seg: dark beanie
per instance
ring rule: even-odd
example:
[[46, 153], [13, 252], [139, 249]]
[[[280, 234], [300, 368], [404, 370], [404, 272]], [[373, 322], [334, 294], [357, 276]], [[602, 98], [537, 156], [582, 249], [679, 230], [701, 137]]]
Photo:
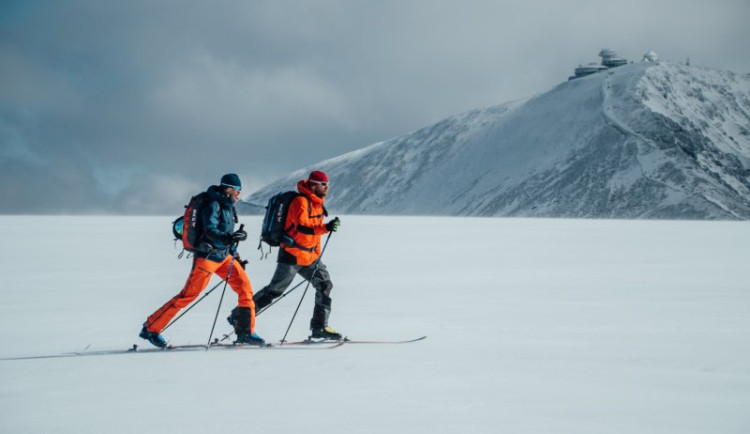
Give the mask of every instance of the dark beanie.
[[238, 175], [233, 173], [231, 174], [225, 174], [221, 179], [221, 187], [231, 187], [237, 190], [241, 190], [241, 183], [240, 179]]

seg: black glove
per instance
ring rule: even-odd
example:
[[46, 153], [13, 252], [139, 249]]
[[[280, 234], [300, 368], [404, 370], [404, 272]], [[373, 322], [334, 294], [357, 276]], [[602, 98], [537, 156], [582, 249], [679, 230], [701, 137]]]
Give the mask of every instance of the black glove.
[[246, 268], [246, 265], [250, 262], [247, 260], [242, 260], [239, 254], [238, 253], [234, 255], [235, 260], [237, 261], [243, 270], [247, 269]]
[[247, 232], [243, 230], [239, 230], [234, 232], [231, 236], [231, 241], [232, 243], [236, 243], [241, 241], [245, 241], [247, 238]]
[[329, 232], [336, 232], [339, 228], [341, 224], [341, 223], [338, 217], [337, 217], [327, 223], [326, 227]]

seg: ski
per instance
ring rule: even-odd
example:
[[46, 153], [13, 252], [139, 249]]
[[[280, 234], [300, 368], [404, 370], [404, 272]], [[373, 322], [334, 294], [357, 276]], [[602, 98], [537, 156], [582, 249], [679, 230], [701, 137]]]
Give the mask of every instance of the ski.
[[27, 356], [0, 358], [0, 361], [27, 360], [40, 359], [63, 358], [91, 356], [100, 356], [130, 354], [184, 352], [214, 350], [279, 350], [302, 349], [333, 349], [341, 346], [346, 342], [340, 341], [335, 342], [327, 342], [328, 345], [308, 348], [303, 348], [296, 346], [289, 347], [276, 344], [268, 344], [265, 346], [243, 345], [237, 345], [230, 343], [213, 343], [207, 348], [205, 344], [170, 345], [164, 348], [148, 348], [142, 349], [134, 344], [131, 348], [123, 350], [109, 350], [87, 351], [72, 352], [48, 355]]
[[416, 338], [405, 340], [358, 340], [345, 337], [340, 340], [317, 340], [310, 338], [302, 341], [290, 342], [281, 342], [274, 345], [280, 346], [290, 346], [288, 345], [296, 346], [330, 344], [334, 343], [351, 344], [403, 344], [417, 342], [426, 339], [427, 335]]
[[[238, 345], [230, 343], [213, 343], [209, 348], [230, 349], [243, 349], [247, 348], [266, 349], [280, 349], [284, 348], [284, 345], [278, 344], [267, 344], [261, 347], [249, 345], [244, 345], [240, 344]], [[328, 341], [326, 346], [317, 347], [320, 349], [332, 349], [337, 348], [341, 346], [346, 342], [343, 341]], [[204, 348], [206, 346], [201, 346]]]
[[346, 338], [343, 340], [347, 344], [403, 344], [416, 342], [424, 340], [428, 337], [426, 335], [417, 338], [405, 340], [354, 340]]
[[[282, 342], [260, 346], [246, 345], [221, 342], [216, 338], [207, 350], [281, 350], [300, 349], [304, 350], [311, 349], [335, 349], [347, 344], [406, 344], [425, 340], [428, 336], [422, 336], [417, 338], [404, 340], [357, 340], [346, 337], [338, 341], [328, 340], [314, 340], [309, 338], [301, 341]], [[63, 358], [91, 356], [99, 356], [144, 353], [162, 353], [175, 352], [206, 351], [207, 347], [203, 344], [170, 345], [165, 348], [140, 348], [134, 344], [131, 348], [123, 350], [111, 350], [83, 351], [46, 355], [12, 357], [0, 358], [0, 361], [27, 360], [40, 359]]]

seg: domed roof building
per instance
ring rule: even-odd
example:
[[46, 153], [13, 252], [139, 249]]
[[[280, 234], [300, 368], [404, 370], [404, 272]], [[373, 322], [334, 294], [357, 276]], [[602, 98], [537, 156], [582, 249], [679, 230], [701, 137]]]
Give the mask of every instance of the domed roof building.
[[620, 58], [614, 50], [605, 48], [600, 51], [599, 56], [603, 58], [601, 64], [609, 68], [621, 66], [627, 64], [627, 60], [623, 58]]
[[624, 65], [628, 63], [626, 59], [619, 57], [615, 51], [611, 49], [605, 48], [600, 51], [599, 56], [603, 58], [600, 64], [593, 62], [586, 65], [579, 65], [574, 71], [574, 75], [567, 79], [570, 80], [582, 77], [604, 70]]
[[659, 59], [658, 60], [658, 55], [653, 51], [648, 51], [648, 52], [644, 54], [642, 61], [645, 62], [649, 62], [658, 63]]

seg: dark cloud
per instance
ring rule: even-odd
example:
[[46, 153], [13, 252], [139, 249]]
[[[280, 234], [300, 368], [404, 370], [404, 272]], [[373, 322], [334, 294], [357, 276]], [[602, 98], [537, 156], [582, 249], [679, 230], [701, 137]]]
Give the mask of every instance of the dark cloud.
[[[539, 93], [564, 80], [578, 64], [597, 60], [598, 49], [610, 46], [629, 59], [639, 60], [644, 52], [654, 49], [662, 58], [725, 69], [750, 72], [750, 59], [743, 55], [750, 40], [750, 31], [744, 22], [750, 11], [747, 1], [591, 1], [587, 0], [510, 2], [486, 1], [260, 1], [256, 2], [118, 1], [4, 1], [0, 7], [0, 124], [1, 212], [100, 212], [173, 213], [191, 191], [214, 182], [225, 172], [239, 172], [249, 190], [299, 167], [411, 131], [450, 115]], [[29, 196], [23, 186], [46, 185], [46, 192]], [[35, 182], [22, 184], [23, 176]]]

